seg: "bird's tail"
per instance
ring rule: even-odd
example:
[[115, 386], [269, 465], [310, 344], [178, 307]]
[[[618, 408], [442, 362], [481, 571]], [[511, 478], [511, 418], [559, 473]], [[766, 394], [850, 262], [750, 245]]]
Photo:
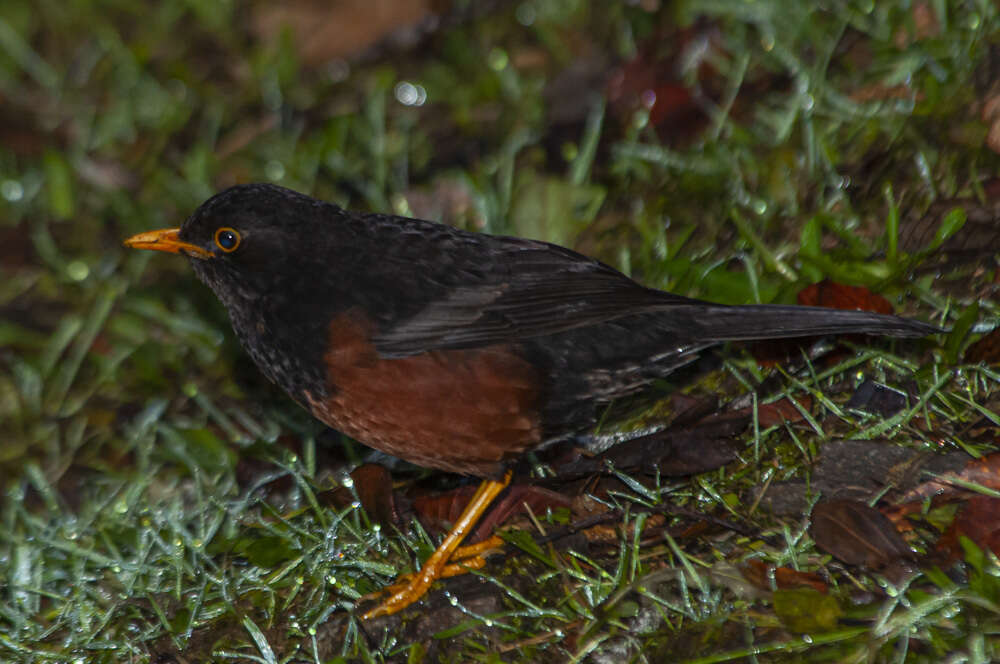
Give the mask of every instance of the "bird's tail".
[[692, 337], [715, 342], [797, 337], [847, 333], [858, 333], [902, 337], [919, 337], [943, 331], [938, 327], [919, 321], [896, 316], [853, 310], [843, 310], [820, 307], [780, 305], [744, 305], [740, 306], [708, 305], [687, 306], [682, 305], [672, 309], [671, 314], [682, 319], [691, 326]]

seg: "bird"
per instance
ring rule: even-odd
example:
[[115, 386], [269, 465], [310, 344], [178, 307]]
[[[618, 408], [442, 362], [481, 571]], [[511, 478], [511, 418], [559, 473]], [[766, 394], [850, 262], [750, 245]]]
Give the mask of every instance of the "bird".
[[356, 212], [271, 183], [234, 185], [207, 199], [178, 227], [139, 233], [123, 241], [127, 247], [186, 255], [197, 277], [213, 291], [228, 312], [235, 334], [260, 371], [321, 422], [371, 447], [423, 467], [480, 478], [479, 488], [440, 546], [417, 573], [389, 588], [389, 598], [363, 616], [367, 619], [392, 614], [417, 601], [454, 560], [468, 559], [477, 549], [460, 548], [462, 539], [510, 481], [510, 465], [526, 453], [595, 429], [618, 404], [649, 391], [655, 382], [694, 360], [707, 348], [727, 342], [849, 333], [918, 338], [941, 330], [928, 323], [891, 315], [795, 305], [721, 305], [643, 286], [612, 267], [562, 246], [536, 240], [466, 231], [436, 222], [385, 214]]

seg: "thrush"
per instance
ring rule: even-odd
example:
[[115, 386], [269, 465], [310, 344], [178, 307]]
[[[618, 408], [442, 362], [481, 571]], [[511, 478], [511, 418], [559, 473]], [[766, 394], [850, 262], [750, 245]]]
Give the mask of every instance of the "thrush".
[[322, 422], [374, 448], [425, 467], [484, 478], [479, 490], [430, 560], [365, 618], [397, 612], [419, 598], [455, 557], [463, 537], [510, 480], [508, 465], [525, 453], [591, 430], [620, 404], [649, 390], [652, 383], [694, 360], [703, 349], [726, 342], [848, 333], [919, 337], [939, 330], [930, 324], [895, 316], [806, 306], [715, 304], [645, 287], [603, 263], [563, 247], [539, 241], [469, 232], [433, 222], [391, 215], [354, 212], [272, 184], [249, 184], [232, 187], [205, 201], [180, 227], [141, 233], [124, 241], [128, 247], [185, 254], [199, 279], [209, 286], [227, 309], [236, 335], [261, 372]]

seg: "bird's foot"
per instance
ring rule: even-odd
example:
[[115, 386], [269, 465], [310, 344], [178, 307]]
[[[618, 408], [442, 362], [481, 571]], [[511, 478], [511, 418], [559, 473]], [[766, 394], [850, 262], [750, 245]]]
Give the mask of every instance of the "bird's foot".
[[510, 473], [501, 481], [487, 480], [482, 483], [449, 533], [419, 571], [386, 589], [391, 595], [378, 606], [364, 614], [363, 619], [368, 620], [381, 616], [394, 614], [420, 599], [437, 579], [453, 576], [482, 567], [485, 563], [482, 552], [502, 546], [502, 540], [495, 536], [471, 546], [458, 547], [462, 540], [473, 527], [495, 498], [510, 483]]
[[484, 541], [457, 549], [449, 560], [443, 564], [431, 566], [430, 561], [422, 567], [419, 572], [404, 574], [393, 584], [381, 590], [363, 597], [362, 601], [386, 594], [390, 595], [381, 604], [364, 614], [363, 618], [367, 620], [384, 615], [390, 615], [403, 609], [420, 599], [436, 580], [458, 576], [484, 567], [486, 563], [485, 554], [502, 548], [504, 543], [500, 537], [494, 535]]

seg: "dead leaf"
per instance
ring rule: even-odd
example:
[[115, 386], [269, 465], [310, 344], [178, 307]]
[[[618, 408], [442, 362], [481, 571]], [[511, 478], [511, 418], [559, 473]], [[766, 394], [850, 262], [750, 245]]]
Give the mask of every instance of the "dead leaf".
[[890, 520], [879, 511], [862, 502], [850, 500], [832, 500], [818, 503], [813, 510], [810, 532], [818, 547], [845, 563], [875, 569], [879, 569], [898, 559], [912, 557], [912, 553]]
[[824, 280], [805, 288], [797, 294], [797, 304], [809, 306], [819, 306], [840, 309], [869, 311], [885, 314], [893, 314], [893, 309], [891, 303], [883, 297], [874, 293], [865, 287], [844, 285], [828, 280]]
[[292, 42], [304, 64], [314, 66], [339, 58], [347, 58], [361, 53], [398, 31], [415, 26], [436, 14], [440, 4], [434, 0], [295, 0], [281, 3], [262, 3], [258, 5], [252, 19], [253, 32], [266, 41], [275, 42], [286, 28], [293, 34]]
[[749, 560], [741, 569], [743, 576], [755, 586], [764, 590], [772, 590], [771, 580], [773, 577], [775, 589], [785, 589], [808, 587], [824, 594], [828, 592], [828, 586], [821, 576], [815, 573], [800, 571], [785, 567], [777, 567], [758, 560]]
[[798, 407], [787, 397], [771, 403], [760, 405], [758, 409], [758, 420], [760, 428], [766, 428], [787, 423], [802, 422], [805, 418], [800, 408], [808, 412], [812, 408], [813, 400], [811, 396], [801, 396], [796, 399]]
[[1000, 490], [1000, 451], [979, 459], [968, 462], [964, 468], [959, 472], [944, 473], [939, 477], [924, 483], [905, 494], [898, 502], [903, 503], [918, 502], [931, 497], [957, 493], [962, 494], [968, 491], [961, 485], [966, 484], [976, 484], [994, 490]]
[[350, 504], [354, 499], [355, 494], [365, 511], [372, 520], [384, 526], [399, 525], [402, 520], [398, 511], [390, 471], [378, 464], [363, 464], [350, 473], [354, 488], [353, 494], [347, 487], [340, 487], [323, 493], [318, 496], [322, 503], [341, 509]]
[[937, 550], [947, 555], [952, 562], [964, 557], [964, 552], [959, 542], [959, 536], [966, 536], [982, 549], [991, 551], [996, 554], [1000, 554], [1000, 499], [989, 496], [975, 495], [968, 500], [948, 529], [937, 542]]
[[[489, 511], [478, 523], [472, 534], [467, 538], [466, 543], [474, 543], [488, 537], [499, 527], [509, 522], [516, 517], [529, 512], [537, 516], [545, 514], [548, 509], [569, 508], [572, 502], [570, 498], [554, 491], [540, 487], [529, 485], [512, 485], [496, 499]], [[412, 509], [425, 526], [434, 530], [444, 531], [458, 518], [476, 490], [476, 485], [468, 485], [451, 491], [417, 496], [412, 499]]]
[[965, 362], [971, 364], [984, 363], [990, 365], [994, 365], [1000, 363], [1000, 327], [985, 335], [968, 347], [965, 353]]

